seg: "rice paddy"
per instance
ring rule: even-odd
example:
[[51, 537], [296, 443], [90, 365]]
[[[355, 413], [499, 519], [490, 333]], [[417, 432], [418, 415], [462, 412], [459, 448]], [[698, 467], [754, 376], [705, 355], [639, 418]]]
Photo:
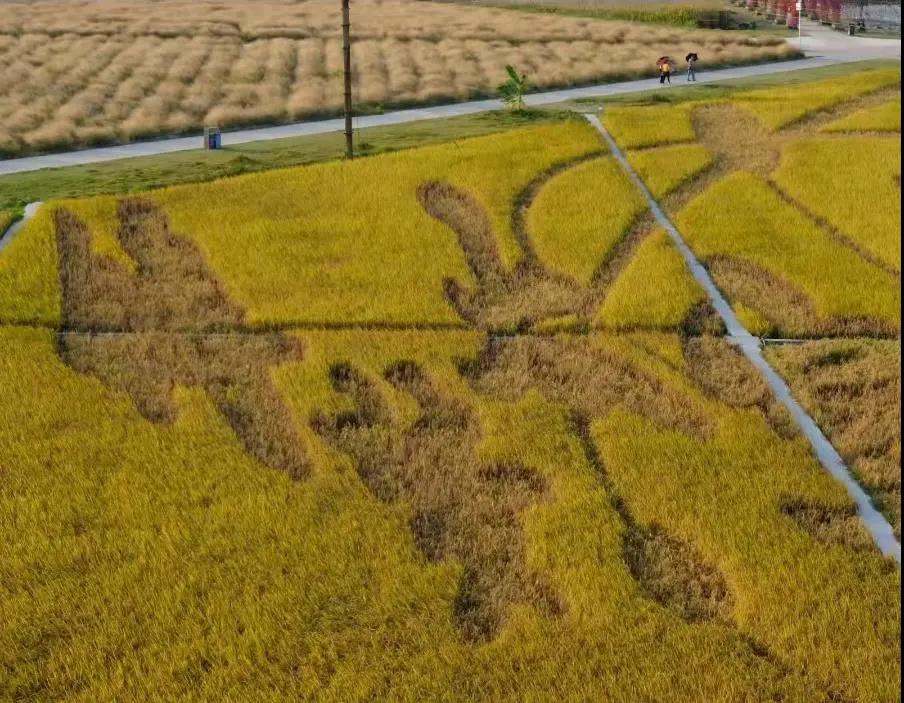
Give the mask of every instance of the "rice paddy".
[[813, 139], [788, 144], [783, 153], [781, 165], [775, 173], [775, 180], [785, 192], [810, 212], [823, 219], [843, 237], [865, 252], [882, 265], [899, 273], [901, 262], [901, 243], [900, 232], [901, 210], [900, 192], [901, 160], [900, 140], [851, 138], [844, 141]]
[[[825, 135], [824, 128], [900, 98], [900, 70], [872, 69], [840, 77], [752, 91], [737, 90], [715, 100], [690, 99], [613, 107], [604, 111], [605, 123], [651, 191], [665, 203], [686, 239], [705, 264], [743, 322], [757, 335], [783, 337], [858, 335], [896, 336], [900, 329], [900, 136], [895, 133]], [[679, 133], [683, 144], [663, 147]]]
[[657, 146], [673, 143], [694, 141], [695, 133], [690, 117], [695, 105], [681, 103], [677, 105], [668, 104], [648, 106], [615, 106], [604, 111], [603, 120], [606, 127], [621, 146], [630, 149]]
[[901, 132], [901, 101], [900, 96], [895, 99], [875, 106], [863, 108], [822, 127], [822, 132]]
[[900, 536], [901, 526], [901, 452], [900, 429], [901, 399], [901, 348], [898, 342], [857, 339], [813, 341], [803, 345], [771, 349], [771, 358], [829, 435], [864, 484], [869, 487]]
[[864, 95], [886, 87], [900, 86], [900, 70], [891, 68], [859, 73], [847, 77], [814, 82], [804, 90], [798, 90], [796, 86], [755, 90], [736, 96], [735, 103], [747, 110], [772, 131], [787, 127], [816, 113], [827, 110], [858, 95]]
[[[656, 227], [641, 195], [584, 120], [563, 120], [348, 162], [324, 163], [125, 195], [49, 201], [0, 256], [0, 699], [422, 701], [886, 701], [900, 696], [900, 569], [875, 548], [844, 488], [826, 473], [758, 372], [722, 337], [722, 327], [665, 231]], [[867, 338], [899, 331], [900, 281], [868, 243], [843, 216], [772, 178], [783, 149], [813, 141], [800, 133], [768, 141], [743, 170], [727, 139], [698, 133], [732, 113], [696, 104], [681, 109], [692, 132], [687, 144], [632, 149], [629, 157], [738, 309], [772, 329], [812, 335], [856, 329], [862, 337], [769, 350], [771, 358], [896, 525], [900, 523], [900, 342]], [[869, 136], [879, 159], [900, 141]]]
[[661, 199], [689, 182], [713, 164], [713, 157], [704, 146], [697, 144], [681, 144], [673, 146], [651, 149], [643, 149], [629, 152], [627, 156], [632, 167], [642, 179], [655, 198]]

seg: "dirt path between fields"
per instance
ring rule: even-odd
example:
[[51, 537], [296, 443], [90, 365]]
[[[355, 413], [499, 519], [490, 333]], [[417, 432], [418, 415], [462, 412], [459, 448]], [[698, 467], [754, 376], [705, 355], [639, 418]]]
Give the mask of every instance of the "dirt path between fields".
[[647, 201], [656, 220], [666, 231], [685, 261], [696, 281], [702, 286], [714, 308], [724, 323], [727, 331], [726, 340], [738, 348], [762, 375], [778, 401], [785, 406], [808, 441], [821, 464], [834, 478], [843, 484], [857, 507], [858, 513], [881, 552], [901, 564], [901, 545], [895, 536], [891, 525], [873, 504], [868, 494], [853, 477], [840, 456], [813, 419], [793, 396], [788, 385], [766, 360], [762, 351], [762, 340], [750, 333], [738, 319], [730, 305], [716, 286], [708, 271], [696, 257], [680, 233], [664, 212], [645, 184], [629, 164], [624, 154], [595, 114], [585, 114], [586, 119], [595, 127], [610, 148], [612, 154], [639, 189]]

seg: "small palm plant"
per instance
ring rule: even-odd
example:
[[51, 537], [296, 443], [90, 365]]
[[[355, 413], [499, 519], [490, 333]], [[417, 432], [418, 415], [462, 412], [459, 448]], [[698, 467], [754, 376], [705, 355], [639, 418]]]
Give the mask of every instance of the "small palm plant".
[[500, 85], [498, 89], [502, 100], [508, 107], [516, 111], [522, 111], [525, 107], [524, 97], [529, 85], [526, 74], [519, 74], [512, 65], [506, 65], [505, 69], [509, 77], [507, 81]]

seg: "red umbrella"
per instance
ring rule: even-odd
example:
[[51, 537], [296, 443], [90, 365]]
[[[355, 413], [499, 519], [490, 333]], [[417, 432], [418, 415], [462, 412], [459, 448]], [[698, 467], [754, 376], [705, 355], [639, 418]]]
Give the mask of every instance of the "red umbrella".
[[663, 56], [658, 59], [657, 63], [657, 67], [660, 67], [665, 64], [673, 64], [673, 63], [672, 59], [668, 56]]

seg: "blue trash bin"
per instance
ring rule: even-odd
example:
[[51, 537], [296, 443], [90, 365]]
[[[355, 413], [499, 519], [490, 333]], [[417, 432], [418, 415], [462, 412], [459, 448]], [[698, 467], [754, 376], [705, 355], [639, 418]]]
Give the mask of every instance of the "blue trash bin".
[[208, 150], [219, 150], [222, 146], [222, 139], [220, 130], [217, 128], [211, 128], [205, 128], [205, 135], [204, 147]]

